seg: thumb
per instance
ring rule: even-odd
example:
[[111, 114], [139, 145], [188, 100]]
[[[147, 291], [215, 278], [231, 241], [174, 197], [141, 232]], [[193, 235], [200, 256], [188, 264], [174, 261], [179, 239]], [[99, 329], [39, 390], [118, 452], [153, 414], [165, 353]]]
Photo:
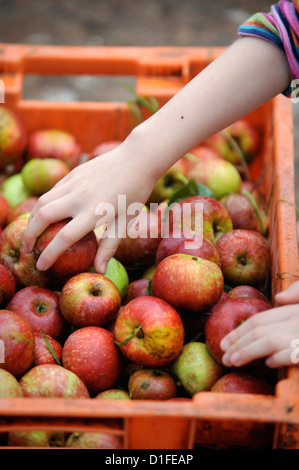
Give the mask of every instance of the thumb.
[[291, 284], [287, 289], [277, 294], [276, 293], [275, 300], [276, 302], [281, 305], [286, 305], [290, 304], [299, 303], [299, 281], [296, 281]]

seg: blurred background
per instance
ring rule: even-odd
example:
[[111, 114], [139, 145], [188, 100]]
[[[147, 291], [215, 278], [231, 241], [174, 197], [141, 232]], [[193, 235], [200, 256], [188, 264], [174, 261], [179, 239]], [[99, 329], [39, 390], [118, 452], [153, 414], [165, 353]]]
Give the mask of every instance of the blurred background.
[[[1, 19], [0, 42], [34, 44], [45, 44], [89, 46], [93, 45], [104, 46], [228, 46], [236, 39], [238, 26], [244, 22], [250, 15], [258, 11], [268, 12], [273, 2], [264, 0], [120, 0], [40, 0], [0, 0], [0, 15]], [[28, 76], [25, 81], [24, 96], [30, 98], [67, 101], [74, 100], [125, 100], [131, 98], [123, 88], [115, 85], [109, 77], [96, 78], [91, 76], [67, 77], [48, 77]], [[295, 148], [296, 183], [299, 177], [299, 140], [297, 131], [299, 122], [299, 103], [293, 105]], [[297, 184], [296, 195], [297, 206], [299, 204], [299, 187]]]

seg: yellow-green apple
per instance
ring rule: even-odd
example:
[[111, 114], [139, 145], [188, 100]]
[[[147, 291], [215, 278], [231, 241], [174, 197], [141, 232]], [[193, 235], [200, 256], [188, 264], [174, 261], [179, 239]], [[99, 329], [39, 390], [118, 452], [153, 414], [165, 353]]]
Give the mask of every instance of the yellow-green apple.
[[171, 167], [162, 175], [156, 183], [151, 194], [148, 199], [147, 204], [155, 203], [159, 203], [165, 200], [169, 199], [180, 189], [188, 183], [188, 179], [180, 172], [175, 167]]
[[135, 280], [128, 285], [127, 293], [122, 302], [123, 305], [125, 305], [135, 298], [148, 295], [148, 291], [150, 280], [151, 279], [144, 278], [143, 278]]
[[0, 264], [0, 306], [4, 306], [3, 305], [8, 303], [11, 298], [13, 297], [16, 292], [16, 283], [14, 278], [10, 270], [4, 266], [5, 265]]
[[156, 255], [156, 266], [165, 258], [171, 255], [183, 253], [212, 261], [216, 263], [220, 268], [221, 264], [219, 255], [214, 245], [208, 240], [195, 233], [180, 230], [180, 231], [171, 233], [166, 237], [162, 239], [158, 247]]
[[24, 164], [21, 173], [25, 187], [34, 195], [39, 196], [49, 191], [57, 183], [70, 172], [69, 166], [64, 161], [53, 158], [47, 158], [43, 159], [37, 158], [33, 158]]
[[252, 316], [269, 309], [269, 304], [263, 300], [256, 298], [242, 297], [244, 298], [228, 298], [220, 302], [213, 308], [205, 325], [205, 340], [208, 348], [211, 354], [218, 363], [222, 365], [222, 359], [224, 352], [220, 346], [221, 340], [229, 333]]
[[0, 398], [5, 398], [22, 397], [23, 395], [22, 390], [17, 379], [11, 373], [4, 369], [0, 368]]
[[167, 302], [180, 312], [187, 311], [197, 313], [202, 312], [212, 307], [219, 299], [222, 294], [224, 286], [224, 281], [222, 272], [217, 264], [211, 261], [194, 256], [185, 254], [174, 254], [163, 259], [156, 267], [151, 284], [153, 295], [162, 299]]
[[87, 157], [87, 161], [88, 161], [96, 157], [113, 150], [117, 147], [123, 142], [119, 140], [109, 140], [103, 142], [99, 144], [89, 153]]
[[169, 228], [169, 233], [181, 230], [186, 231], [194, 231], [204, 238], [215, 244], [218, 239], [225, 233], [231, 231], [233, 228], [232, 221], [225, 207], [217, 200], [209, 196], [192, 196], [178, 202], [175, 206], [169, 210], [168, 220]]
[[78, 274], [70, 278], [63, 286], [60, 296], [60, 307], [62, 315], [69, 324], [80, 328], [86, 326], [104, 326], [114, 319], [121, 305], [121, 296], [115, 284], [108, 278], [101, 274], [88, 272]]
[[8, 304], [6, 308], [16, 313], [26, 320], [31, 326], [33, 332], [41, 332], [47, 335], [51, 336], [55, 339], [62, 339], [65, 332], [67, 324], [61, 313], [59, 306], [59, 295], [50, 289], [38, 286], [28, 286], [17, 291]]
[[7, 223], [8, 215], [10, 207], [8, 202], [5, 197], [1, 194], [0, 195], [0, 225], [3, 229]]
[[237, 193], [227, 195], [219, 201], [224, 205], [227, 210], [232, 220], [234, 230], [235, 229], [244, 229], [253, 230], [265, 235], [266, 228], [264, 225], [262, 215], [262, 209], [256, 206], [259, 212], [259, 215], [250, 201], [244, 194]]
[[256, 394], [273, 395], [273, 388], [267, 381], [260, 377], [254, 375], [248, 374], [241, 372], [230, 372], [221, 377], [212, 387], [211, 392], [226, 393], [243, 393]]
[[129, 379], [128, 388], [131, 399], [152, 400], [167, 400], [177, 396], [177, 388], [176, 383], [172, 376], [164, 369], [154, 369], [144, 368], [133, 373]]
[[62, 432], [50, 431], [36, 430], [34, 431], [15, 431], [9, 432], [8, 437], [7, 445], [13, 447], [22, 447], [27, 448], [34, 447], [32, 448], [41, 447], [45, 447], [43, 448], [52, 447], [63, 447], [65, 443], [64, 433]]
[[220, 378], [224, 371], [223, 367], [219, 365], [211, 355], [205, 343], [195, 341], [185, 344], [181, 352], [171, 366], [171, 370], [181, 386], [188, 396], [192, 396], [196, 393], [210, 390], [216, 381]]
[[25, 215], [20, 216], [8, 225], [5, 228], [1, 234], [0, 241], [0, 263], [7, 267], [12, 273], [15, 279], [18, 288], [32, 285], [44, 287], [49, 286], [51, 280], [48, 272], [39, 271], [36, 267], [36, 258], [33, 252], [29, 253], [24, 249], [23, 236], [28, 224], [29, 213]]
[[163, 300], [152, 296], [142, 296], [134, 299], [125, 305], [117, 317], [115, 328], [115, 339], [123, 354], [130, 361], [148, 367], [162, 367], [174, 360], [179, 353], [184, 343], [184, 329], [182, 321], [179, 314], [173, 307]]
[[123, 264], [126, 269], [134, 270], [135, 269], [144, 270], [155, 263], [156, 250], [161, 240], [161, 223], [158, 215], [152, 212], [142, 210], [131, 227], [131, 231], [128, 231], [125, 238], [121, 238], [119, 245], [114, 255], [114, 257]]
[[[34, 359], [32, 366], [34, 367], [38, 365], [45, 364], [58, 364], [57, 360], [59, 361], [59, 365], [61, 365], [62, 347], [60, 343], [52, 337], [46, 334], [42, 335], [43, 334], [34, 331], [35, 348]], [[48, 343], [50, 346], [49, 348]]]
[[[83, 272], [87, 272], [92, 268], [98, 247], [96, 236], [92, 230], [82, 238], [67, 249], [64, 253], [60, 255], [50, 268], [49, 271], [52, 275], [54, 274], [62, 278], [69, 278]], [[70, 219], [65, 219], [60, 221], [50, 224], [38, 238], [35, 245], [34, 251], [38, 258], [44, 250], [62, 228], [66, 226]]]
[[24, 201], [29, 197], [32, 196], [31, 192], [25, 187], [21, 173], [17, 173], [8, 177], [2, 184], [0, 188], [0, 192], [5, 198], [11, 207], [15, 207], [20, 203]]
[[109, 261], [104, 275], [114, 283], [118, 289], [120, 294], [122, 300], [124, 298], [127, 292], [129, 281], [129, 277], [127, 272], [125, 268], [121, 262], [112, 257]]
[[92, 449], [123, 449], [122, 438], [118, 436], [106, 432], [88, 433], [89, 432], [81, 433], [75, 432], [70, 435], [67, 439], [65, 444], [67, 448]]
[[38, 200], [38, 197], [34, 196], [31, 196], [26, 199], [18, 204], [18, 205], [14, 207], [10, 207], [8, 214], [7, 220], [7, 224], [11, 223], [14, 220], [18, 217], [24, 214], [30, 213], [34, 207]]
[[5, 310], [0, 310], [0, 335], [1, 345], [3, 345], [4, 353], [4, 363], [0, 362], [0, 367], [8, 371], [16, 377], [20, 376], [26, 372], [32, 364], [34, 357], [34, 335], [31, 327], [28, 322], [16, 313], [3, 309]]
[[255, 287], [264, 287], [269, 277], [271, 265], [271, 255], [269, 242], [264, 236], [257, 232], [252, 230], [239, 229], [235, 229], [221, 236], [215, 245], [220, 257], [222, 270], [226, 285], [235, 286], [243, 284]]
[[144, 279], [148, 279], [151, 280], [155, 269], [155, 264], [153, 265], [148, 268], [143, 272], [141, 277]]
[[271, 308], [271, 303], [267, 297], [258, 289], [254, 287], [246, 285], [238, 285], [230, 290], [227, 294], [227, 298], [248, 297], [255, 297], [265, 301], [269, 303], [269, 308]]
[[238, 193], [241, 189], [241, 177], [237, 168], [231, 163], [221, 158], [211, 159], [196, 157], [197, 161], [190, 164], [186, 163], [186, 171], [185, 173], [188, 180], [193, 179], [198, 183], [205, 184], [215, 195], [219, 199], [230, 193]]
[[124, 390], [113, 388], [115, 389], [111, 389], [105, 390], [101, 392], [95, 396], [95, 399], [117, 400], [130, 400], [130, 398], [129, 393]]
[[231, 140], [232, 139], [234, 140], [246, 159], [248, 161], [252, 160], [256, 153], [260, 142], [260, 136], [258, 130], [250, 122], [243, 119], [240, 119], [225, 129], [225, 132], [220, 132], [207, 139], [206, 144], [217, 151], [223, 158], [234, 164], [240, 163], [240, 155], [238, 150]]
[[70, 169], [72, 169], [80, 163], [81, 151], [81, 147], [74, 136], [70, 133], [59, 129], [42, 129], [31, 133], [28, 138], [27, 153], [27, 159], [38, 158], [42, 159], [49, 158], [54, 158], [59, 159], [67, 163]]
[[37, 366], [33, 367], [22, 376], [19, 382], [23, 392], [24, 397], [29, 397], [36, 398], [40, 397], [55, 398], [79, 398], [77, 399], [91, 398], [86, 387], [82, 380], [73, 372], [57, 364], [42, 364]]
[[3, 169], [8, 165], [18, 160], [22, 155], [24, 151], [26, 146], [27, 140], [26, 132], [22, 122], [16, 113], [10, 109], [5, 106], [1, 105], [0, 108], [0, 168]]
[[119, 379], [123, 365], [123, 361], [119, 349], [115, 344], [113, 334], [103, 328], [94, 326], [80, 328], [75, 331], [69, 336], [64, 344], [62, 352], [62, 363], [65, 368], [75, 373], [85, 384], [91, 394], [94, 395], [104, 390], [114, 387]]

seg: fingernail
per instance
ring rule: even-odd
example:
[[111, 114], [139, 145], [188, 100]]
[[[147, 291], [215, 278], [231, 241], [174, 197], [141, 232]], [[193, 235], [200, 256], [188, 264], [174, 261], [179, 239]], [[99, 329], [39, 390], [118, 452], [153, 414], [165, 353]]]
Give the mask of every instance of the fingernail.
[[46, 265], [43, 260], [40, 260], [40, 258], [37, 262], [36, 266], [38, 270], [42, 271], [46, 270]]
[[221, 359], [224, 366], [229, 367], [231, 364], [229, 355], [225, 353], [222, 358], [223, 359]]
[[230, 359], [231, 364], [236, 365], [236, 366], [240, 364], [241, 362], [239, 353], [235, 352], [236, 353], [233, 353]]
[[107, 269], [107, 264], [108, 264], [107, 262], [103, 262], [101, 266], [101, 271], [104, 275]]
[[225, 338], [221, 341], [220, 346], [223, 351], [226, 351], [228, 348], [230, 344], [229, 340]]

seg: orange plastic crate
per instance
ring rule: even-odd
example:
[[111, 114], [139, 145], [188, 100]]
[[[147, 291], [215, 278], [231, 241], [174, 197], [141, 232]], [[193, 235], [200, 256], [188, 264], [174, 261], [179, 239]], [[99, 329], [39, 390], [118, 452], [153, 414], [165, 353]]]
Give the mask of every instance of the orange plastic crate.
[[[264, 396], [244, 394], [214, 394], [206, 391], [196, 394], [190, 402], [124, 401], [77, 400], [19, 398], [11, 399], [0, 399], [0, 431], [50, 429], [70, 432], [74, 431], [89, 432], [101, 430], [123, 436], [124, 449], [191, 449], [197, 447], [299, 448], [299, 369], [295, 367], [279, 370], [279, 379], [274, 396]], [[139, 95], [154, 95], [162, 106], [167, 100], [222, 52], [222, 48], [187, 48], [77, 47], [0, 44], [0, 76], [5, 86], [5, 104], [17, 111], [29, 132], [42, 128], [59, 128], [73, 133], [81, 144], [84, 152], [89, 152], [102, 141], [113, 139], [123, 140], [131, 130], [128, 103], [104, 102], [47, 102], [22, 99], [23, 74], [96, 74], [136, 76], [136, 90]], [[299, 277], [296, 217], [295, 211], [292, 112], [290, 99], [279, 96], [245, 117], [259, 129], [263, 137], [261, 149], [250, 169], [254, 181], [264, 171], [262, 187], [269, 207], [272, 254], [272, 295], [286, 288]]]

